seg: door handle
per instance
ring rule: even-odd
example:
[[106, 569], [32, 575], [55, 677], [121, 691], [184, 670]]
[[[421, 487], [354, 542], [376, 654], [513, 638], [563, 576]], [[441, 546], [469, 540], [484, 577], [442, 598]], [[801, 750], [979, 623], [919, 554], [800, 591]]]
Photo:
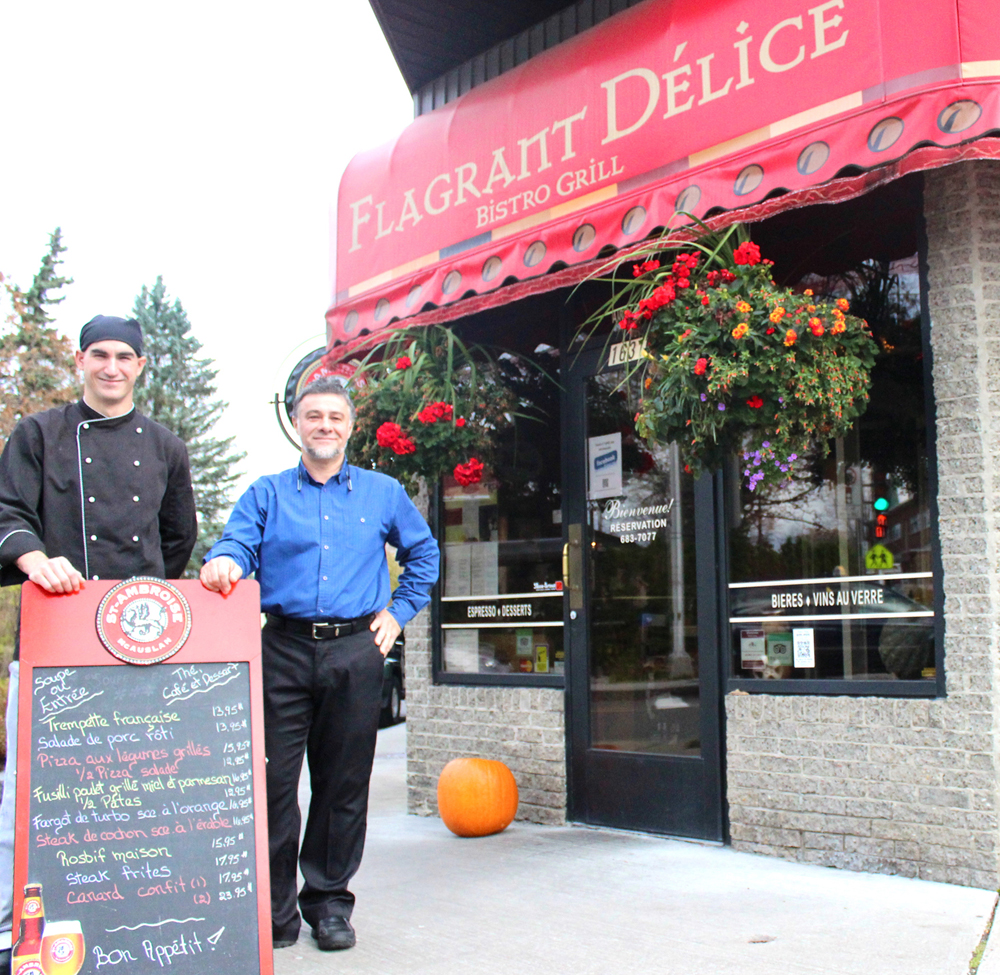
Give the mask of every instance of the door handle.
[[569, 592], [569, 603], [570, 609], [579, 610], [583, 608], [583, 584], [582, 525], [578, 523], [568, 524], [568, 540], [563, 549], [563, 566], [564, 588]]

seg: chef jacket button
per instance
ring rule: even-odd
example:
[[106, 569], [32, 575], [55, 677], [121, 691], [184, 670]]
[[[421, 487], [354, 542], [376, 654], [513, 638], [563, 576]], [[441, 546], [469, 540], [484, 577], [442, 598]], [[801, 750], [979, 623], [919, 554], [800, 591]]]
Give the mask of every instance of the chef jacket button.
[[139, 496], [133, 496], [133, 502], [139, 502], [140, 499]]
[[136, 433], [139, 434], [143, 433], [142, 432], [142, 428], [141, 427], [137, 427], [136, 429]]
[[324, 520], [329, 520], [329, 516], [325, 515], [324, 516]]
[[139, 460], [135, 460], [133, 463], [136, 467], [140, 466], [140, 462]]
[[324, 549], [327, 550], [329, 549], [329, 545], [324, 545]]
[[89, 464], [92, 463], [92, 459], [90, 457], [86, 457], [88, 458], [85, 458], [85, 463]]
[[137, 535], [133, 535], [132, 538], [133, 542], [137, 542], [139, 541], [139, 537]]
[[88, 500], [90, 503], [94, 503], [95, 502], [95, 498], [93, 497], [89, 497]]
[[327, 581], [328, 579], [328, 577], [327, 576], [323, 576], [323, 581]]
[[96, 541], [97, 540], [97, 536], [95, 535], [91, 535], [90, 538], [92, 541]]
[[83, 426], [84, 429], [89, 429], [90, 427], [89, 423], [85, 423]]

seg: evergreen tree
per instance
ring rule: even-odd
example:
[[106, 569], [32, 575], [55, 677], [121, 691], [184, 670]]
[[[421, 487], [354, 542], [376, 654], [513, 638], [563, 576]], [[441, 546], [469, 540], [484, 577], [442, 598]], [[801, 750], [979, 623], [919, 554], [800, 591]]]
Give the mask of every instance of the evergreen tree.
[[208, 435], [229, 403], [213, 398], [216, 393], [214, 360], [196, 357], [203, 345], [191, 334], [191, 325], [179, 300], [170, 301], [161, 276], [151, 290], [144, 286], [132, 310], [143, 331], [143, 351], [148, 361], [135, 389], [135, 400], [138, 409], [172, 431], [186, 443], [189, 452], [196, 507], [199, 518], [198, 540], [186, 574], [196, 578], [205, 552], [221, 534], [225, 524], [225, 515], [232, 503], [230, 491], [239, 474], [233, 469], [245, 456], [245, 452], [232, 452], [233, 438], [217, 439]]
[[71, 341], [51, 327], [50, 309], [65, 299], [53, 295], [73, 280], [58, 274], [58, 266], [63, 263], [60, 256], [66, 249], [61, 242], [61, 230], [57, 228], [50, 236], [49, 248], [29, 289], [23, 292], [0, 275], [5, 294], [7, 313], [0, 332], [0, 448], [4, 444], [19, 419], [23, 416], [77, 399], [78, 386]]

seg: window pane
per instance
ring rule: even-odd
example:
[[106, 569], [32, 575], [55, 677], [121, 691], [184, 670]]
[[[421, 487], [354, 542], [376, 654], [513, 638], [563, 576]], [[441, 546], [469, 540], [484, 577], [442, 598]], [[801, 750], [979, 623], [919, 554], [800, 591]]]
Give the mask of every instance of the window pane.
[[932, 571], [930, 500], [928, 488], [926, 420], [917, 269], [915, 258], [890, 264], [870, 262], [838, 278], [809, 278], [800, 284], [823, 296], [850, 298], [851, 312], [867, 319], [881, 350], [873, 372], [869, 406], [847, 437], [830, 441], [827, 455], [815, 449], [790, 484], [748, 491], [735, 463], [727, 484], [730, 531], [730, 621], [734, 676], [759, 678], [934, 679], [934, 581]]
[[442, 673], [551, 675], [564, 673], [561, 492], [558, 385], [508, 356], [509, 380], [518, 393], [521, 418], [501, 435], [496, 470], [485, 470], [482, 482], [464, 487], [448, 476], [442, 483], [443, 506], [442, 637], [440, 667]]

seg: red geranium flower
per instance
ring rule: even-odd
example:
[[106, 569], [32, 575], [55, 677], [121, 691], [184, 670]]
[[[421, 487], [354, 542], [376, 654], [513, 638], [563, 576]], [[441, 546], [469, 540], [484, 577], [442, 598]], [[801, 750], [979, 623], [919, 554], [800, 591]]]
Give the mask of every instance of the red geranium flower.
[[384, 422], [376, 431], [376, 438], [379, 445], [384, 448], [391, 447], [401, 438], [405, 436], [402, 429], [398, 424], [391, 422]]
[[393, 442], [391, 446], [392, 450], [398, 455], [410, 454], [416, 452], [416, 445], [414, 441], [407, 436], [403, 435]]
[[466, 421], [464, 417], [458, 417], [455, 422], [455, 427], [463, 427], [466, 425]]
[[439, 401], [430, 404], [418, 413], [417, 418], [421, 423], [426, 424], [434, 423], [440, 420], [448, 420], [452, 419], [453, 413], [453, 407], [445, 402]]
[[744, 265], [753, 266], [760, 262], [761, 259], [759, 247], [753, 243], [748, 241], [738, 246], [734, 252], [734, 262], [739, 265]]
[[648, 272], [660, 268], [660, 260], [652, 259], [642, 262], [641, 264], [633, 265], [633, 273], [634, 277], [639, 277]]
[[709, 363], [708, 359], [703, 357], [698, 359], [694, 367], [694, 374], [699, 376], [705, 373]]
[[400, 370], [404, 370], [408, 368], [412, 365], [412, 360], [407, 356], [402, 356], [397, 359], [396, 368]]
[[454, 469], [454, 476], [460, 485], [467, 486], [481, 481], [484, 465], [474, 457], [471, 457], [467, 463], [463, 464], [458, 464]]
[[638, 323], [636, 315], [632, 310], [626, 310], [619, 324], [619, 327], [624, 330], [630, 330], [638, 327]]
[[755, 395], [746, 400], [748, 406], [754, 409], [760, 409], [763, 405], [763, 399], [759, 395]]

